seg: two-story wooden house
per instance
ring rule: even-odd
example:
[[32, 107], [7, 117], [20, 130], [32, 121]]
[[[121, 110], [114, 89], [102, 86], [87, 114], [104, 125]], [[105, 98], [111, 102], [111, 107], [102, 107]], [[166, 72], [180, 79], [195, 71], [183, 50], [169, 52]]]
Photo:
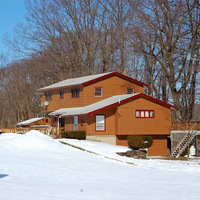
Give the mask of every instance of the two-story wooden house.
[[149, 86], [125, 75], [115, 72], [109, 72], [107, 73], [93, 75], [77, 78], [69, 79], [56, 83], [40, 89], [39, 91], [44, 93], [43, 100], [48, 101], [47, 111], [52, 118], [52, 123], [55, 127], [59, 122], [60, 129], [67, 130], [85, 130], [88, 138], [96, 137], [97, 140], [119, 145], [127, 145], [127, 135], [147, 135], [152, 136], [154, 142], [152, 146], [148, 151], [149, 156], [167, 156], [167, 136], [169, 136], [171, 131], [170, 124], [171, 126], [170, 108], [176, 108], [171, 105], [151, 97], [143, 93], [143, 87], [148, 87]]

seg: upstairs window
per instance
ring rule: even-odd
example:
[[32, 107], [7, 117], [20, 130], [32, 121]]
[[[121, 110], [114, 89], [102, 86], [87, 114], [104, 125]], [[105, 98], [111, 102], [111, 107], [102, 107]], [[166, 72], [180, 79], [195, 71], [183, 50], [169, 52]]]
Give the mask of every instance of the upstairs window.
[[135, 116], [137, 117], [135, 118], [154, 118], [155, 117], [154, 113], [155, 115], [155, 111], [153, 110], [136, 110]]
[[136, 111], [136, 118], [139, 118], [140, 116], [140, 111]]
[[46, 92], [45, 95], [45, 100], [47, 101], [52, 100], [52, 92]]
[[127, 94], [133, 94], [134, 93], [134, 89], [132, 88], [127, 88]]
[[63, 99], [64, 97], [64, 91], [62, 89], [60, 92], [60, 99]]
[[154, 118], [154, 111], [150, 111], [149, 114], [150, 112], [150, 118]]
[[79, 97], [79, 93], [80, 89], [78, 88], [73, 89], [71, 90], [72, 96], [72, 98], [78, 98]]
[[102, 97], [102, 88], [100, 87], [95, 87], [95, 97]]

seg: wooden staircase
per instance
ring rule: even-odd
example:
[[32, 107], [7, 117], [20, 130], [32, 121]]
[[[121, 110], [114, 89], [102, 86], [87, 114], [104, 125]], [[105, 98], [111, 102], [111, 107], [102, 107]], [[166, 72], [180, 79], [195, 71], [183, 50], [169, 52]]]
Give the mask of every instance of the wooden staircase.
[[180, 142], [177, 146], [175, 150], [174, 151], [173, 153], [172, 151], [171, 157], [173, 157], [177, 158], [181, 156], [185, 155], [185, 154], [187, 151], [188, 145], [190, 146], [194, 143], [194, 139], [196, 135], [196, 132], [194, 130], [190, 130], [192, 131], [189, 131], [187, 135], [185, 135], [185, 136]]

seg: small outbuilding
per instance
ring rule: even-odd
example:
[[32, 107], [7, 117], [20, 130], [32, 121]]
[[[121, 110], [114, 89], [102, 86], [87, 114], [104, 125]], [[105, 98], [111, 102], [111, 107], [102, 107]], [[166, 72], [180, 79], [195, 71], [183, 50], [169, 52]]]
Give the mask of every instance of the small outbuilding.
[[51, 125], [51, 119], [46, 117], [47, 118], [43, 117], [39, 117], [37, 118], [33, 118], [25, 121], [19, 122], [20, 123], [16, 124], [16, 127], [22, 127], [27, 128], [32, 126], [43, 125]]

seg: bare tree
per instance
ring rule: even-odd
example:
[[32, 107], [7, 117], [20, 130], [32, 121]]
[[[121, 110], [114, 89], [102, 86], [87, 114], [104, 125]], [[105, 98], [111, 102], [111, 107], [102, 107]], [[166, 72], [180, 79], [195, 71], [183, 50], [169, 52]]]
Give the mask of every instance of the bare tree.
[[[197, 59], [199, 59], [197, 54], [198, 50], [197, 39], [198, 37], [195, 31], [198, 27], [198, 23], [192, 25], [190, 18], [194, 17], [197, 4], [195, 0], [194, 2], [188, 1], [173, 1], [167, 0], [163, 1], [151, 0], [145, 1], [138, 1], [137, 8], [134, 6], [137, 17], [137, 24], [136, 26], [137, 34], [140, 34], [144, 37], [140, 37], [139, 43], [132, 44], [144, 54], [149, 55], [159, 63], [162, 74], [162, 87], [164, 96], [166, 96], [167, 86], [169, 86], [174, 104], [178, 109], [176, 112], [176, 116], [177, 120], [183, 120], [181, 112], [183, 107], [180, 100], [182, 95], [186, 88], [191, 86], [190, 82], [194, 73]], [[152, 44], [149, 39], [150, 37], [154, 37], [154, 43]], [[145, 44], [145, 48], [141, 48], [140, 43]], [[162, 99], [165, 101], [168, 99]]]
[[[0, 112], [4, 113], [0, 119], [2, 124], [7, 125], [12, 124], [17, 121], [40, 114], [40, 94], [37, 93], [37, 89], [46, 85], [68, 78], [110, 71], [117, 71], [122, 73], [126, 71], [127, 75], [149, 84], [149, 88], [145, 89], [146, 93], [166, 102], [172, 100], [174, 104], [178, 109], [176, 115], [177, 120], [188, 120], [192, 119], [197, 90], [199, 83], [199, 4], [199, 0], [162, 0], [164, 1], [152, 0], [139, 1], [131, 0], [33, 0], [26, 0], [27, 15], [26, 16], [27, 23], [17, 25], [11, 38], [7, 37], [7, 40], [14, 50], [24, 56], [22, 60], [19, 56], [18, 62], [14, 62], [1, 69], [0, 92], [0, 103], [1, 101]], [[12, 119], [7, 111], [11, 105], [14, 112]], [[14, 91], [14, 97], [10, 91]]]
[[112, 40], [112, 45], [114, 41], [114, 46], [111, 47], [116, 49], [115, 54], [115, 62], [116, 66], [115, 70], [116, 70], [122, 73], [126, 70], [128, 69], [128, 63], [130, 60], [129, 56], [130, 52], [129, 45], [130, 30], [130, 26], [133, 19], [134, 13], [132, 8], [131, 8], [128, 0], [113, 0], [115, 1], [107, 0], [102, 0], [100, 1], [104, 8], [106, 8], [108, 13], [108, 18], [109, 16], [111, 26], [110, 33]]

